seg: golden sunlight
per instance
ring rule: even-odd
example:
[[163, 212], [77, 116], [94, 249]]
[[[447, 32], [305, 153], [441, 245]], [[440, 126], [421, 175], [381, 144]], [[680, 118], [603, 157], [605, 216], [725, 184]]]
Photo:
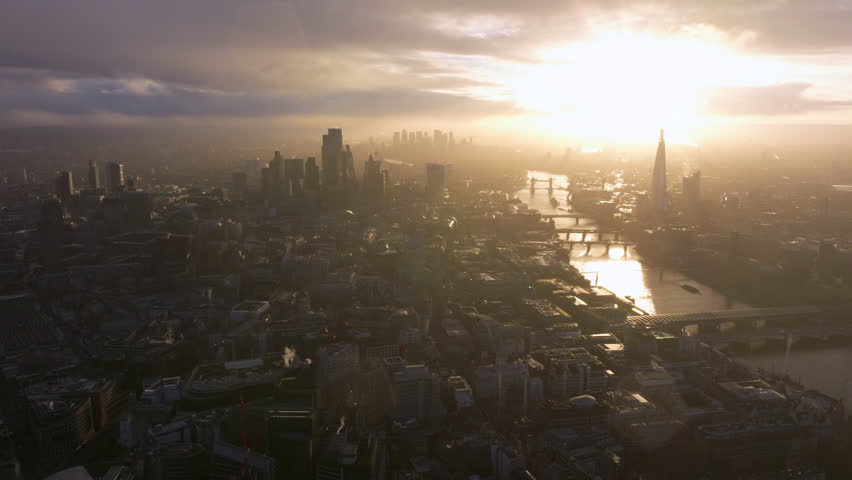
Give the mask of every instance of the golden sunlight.
[[697, 124], [696, 110], [702, 101], [702, 88], [732, 83], [732, 72], [745, 77], [736, 79], [739, 84], [742, 80], [760, 82], [762, 72], [743, 71], [737, 57], [723, 47], [689, 35], [666, 38], [628, 33], [615, 33], [599, 37], [592, 41], [555, 49], [542, 53], [546, 63], [526, 66], [522, 74], [505, 82], [520, 106], [540, 113], [543, 119], [541, 126], [548, 129], [568, 130], [583, 136], [629, 140], [651, 137], [663, 125], [673, 137], [682, 136]]

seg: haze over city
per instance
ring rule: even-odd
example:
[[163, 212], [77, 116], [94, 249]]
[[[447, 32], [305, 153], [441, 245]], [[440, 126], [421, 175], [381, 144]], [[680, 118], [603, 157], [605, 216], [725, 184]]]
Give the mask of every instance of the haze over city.
[[852, 356], [852, 4], [842, 0], [678, 1], [219, 0], [47, 2], [6, 2], [0, 13], [0, 480], [292, 480], [830, 480], [852, 478], [852, 395], [848, 370]]

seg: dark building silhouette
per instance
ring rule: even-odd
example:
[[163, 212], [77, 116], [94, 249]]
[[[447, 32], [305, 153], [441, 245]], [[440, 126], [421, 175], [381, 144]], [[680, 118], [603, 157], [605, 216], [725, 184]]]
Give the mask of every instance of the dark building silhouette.
[[315, 157], [308, 157], [305, 165], [304, 188], [306, 190], [317, 190], [319, 187], [319, 167], [317, 166]]
[[268, 171], [267, 200], [277, 202], [286, 197], [284, 185], [284, 159], [280, 152], [275, 150], [273, 158], [268, 165], [269, 173]]
[[290, 158], [284, 160], [284, 182], [285, 196], [292, 197], [297, 197], [302, 195], [302, 182], [305, 176], [304, 160], [300, 158]]
[[101, 187], [100, 183], [99, 172], [97, 164], [92, 159], [88, 163], [88, 185], [90, 189], [97, 189]]
[[381, 160], [374, 159], [372, 153], [365, 163], [364, 170], [364, 174], [363, 189], [367, 202], [375, 206], [381, 203], [385, 192], [385, 177], [381, 168], [382, 164]]
[[328, 133], [322, 136], [322, 167], [323, 183], [325, 187], [332, 187], [341, 184], [342, 172], [344, 165], [344, 154], [342, 138], [342, 130], [338, 128], [336, 129], [328, 129]]
[[122, 190], [125, 183], [125, 176], [124, 165], [114, 162], [109, 162], [105, 164], [105, 185], [108, 192], [116, 192]]
[[343, 155], [342, 182], [345, 184], [355, 183], [356, 179], [354, 167], [354, 158], [351, 150], [349, 145], [347, 144], [344, 151]]
[[666, 174], [666, 150], [663, 130], [661, 129], [652, 177], [651, 192], [651, 206], [653, 214], [658, 215], [664, 215], [667, 209]]
[[55, 183], [55, 192], [58, 198], [66, 205], [70, 202], [71, 197], [74, 193], [73, 174], [68, 171], [63, 171], [58, 173]]

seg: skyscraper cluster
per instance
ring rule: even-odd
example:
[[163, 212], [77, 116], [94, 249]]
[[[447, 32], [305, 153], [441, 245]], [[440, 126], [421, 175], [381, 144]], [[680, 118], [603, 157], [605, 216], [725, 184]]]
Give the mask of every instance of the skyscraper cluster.
[[[271, 202], [279, 202], [287, 199], [301, 196], [305, 187], [312, 187], [313, 181], [307, 183], [305, 163], [302, 158], [284, 158], [279, 151], [275, 151], [272, 160], [261, 171], [261, 182], [263, 198]], [[314, 159], [310, 158], [309, 162]]]
[[397, 131], [393, 133], [392, 148], [396, 152], [421, 148], [431, 148], [444, 149], [455, 145], [455, 139], [452, 132], [445, 132], [435, 129], [430, 137], [429, 131], [406, 131], [408, 130]]
[[[337, 201], [358, 191], [359, 184], [354, 165], [354, 155], [349, 145], [343, 143], [342, 129], [332, 128], [322, 136], [321, 164], [318, 164], [316, 157], [298, 158], [285, 158], [280, 151], [275, 151], [272, 160], [260, 170], [261, 196], [269, 205], [280, 205], [288, 199], [304, 197], [307, 192], [312, 194], [322, 192], [322, 198], [327, 201]], [[371, 155], [364, 163], [363, 179], [360, 188], [366, 201], [374, 206], [380, 205], [387, 187], [388, 172], [382, 169], [381, 154]], [[232, 186], [234, 198], [244, 198], [248, 189], [246, 174], [242, 172], [235, 172], [232, 178]]]

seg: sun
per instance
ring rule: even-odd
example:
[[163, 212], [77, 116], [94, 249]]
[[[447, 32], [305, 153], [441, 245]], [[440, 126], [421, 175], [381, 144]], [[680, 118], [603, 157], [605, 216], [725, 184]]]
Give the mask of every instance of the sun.
[[601, 135], [622, 139], [645, 138], [664, 125], [668, 130], [689, 129], [695, 121], [695, 111], [701, 100], [700, 92], [715, 76], [714, 69], [723, 68], [726, 52], [719, 46], [686, 36], [661, 37], [620, 32], [602, 36], [590, 41], [544, 52], [544, 62], [526, 67], [522, 73], [506, 83], [520, 107], [539, 113], [545, 123], [551, 122], [553, 127], [570, 130], [581, 135]]

